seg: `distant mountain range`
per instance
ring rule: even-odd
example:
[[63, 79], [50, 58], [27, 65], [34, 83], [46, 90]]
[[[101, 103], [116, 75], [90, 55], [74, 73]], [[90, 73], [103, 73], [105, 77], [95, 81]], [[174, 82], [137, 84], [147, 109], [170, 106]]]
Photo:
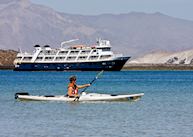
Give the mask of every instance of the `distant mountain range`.
[[159, 50], [171, 52], [175, 52], [193, 48], [193, 21], [191, 21], [175, 18], [159, 13], [150, 14], [133, 12], [126, 14], [112, 15], [114, 14], [104, 14], [96, 16], [88, 16], [68, 14], [58, 12], [50, 8], [32, 3], [28, 0], [0, 0], [0, 49], [12, 49], [16, 50], [21, 47], [24, 50], [31, 50], [34, 44], [38, 44], [43, 45], [48, 44], [54, 47], [59, 47], [62, 41], [76, 38], [80, 39], [80, 43], [94, 44], [96, 38], [101, 38], [110, 40], [114, 50], [115, 51], [123, 53], [128, 56], [137, 57]]

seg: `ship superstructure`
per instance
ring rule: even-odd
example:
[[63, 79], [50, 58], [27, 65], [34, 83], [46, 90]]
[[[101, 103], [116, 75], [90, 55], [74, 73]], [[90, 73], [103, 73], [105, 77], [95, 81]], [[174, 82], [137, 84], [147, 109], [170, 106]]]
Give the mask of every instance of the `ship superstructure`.
[[30, 71], [59, 70], [57, 71], [72, 70], [86, 70], [90, 71], [105, 70], [113, 71], [114, 70], [121, 70], [121, 69], [126, 62], [130, 57], [123, 57], [123, 55], [119, 54], [114, 54], [111, 50], [111, 48], [110, 41], [106, 40], [102, 40], [100, 39], [95, 43], [97, 44], [92, 46], [78, 45], [74, 45], [66, 48], [66, 44], [75, 41], [75, 40], [66, 41], [61, 43], [61, 47], [57, 49], [51, 48], [48, 44], [43, 47], [42, 47], [38, 45], [34, 45], [35, 49], [33, 53], [29, 53], [23, 52], [18, 53], [16, 58], [14, 62], [15, 66], [14, 70], [23, 71], [25, 70]]

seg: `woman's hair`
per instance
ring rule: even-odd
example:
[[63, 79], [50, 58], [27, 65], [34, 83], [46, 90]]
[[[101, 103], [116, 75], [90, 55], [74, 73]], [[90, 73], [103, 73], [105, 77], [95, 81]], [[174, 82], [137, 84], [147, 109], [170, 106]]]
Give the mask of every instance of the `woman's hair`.
[[74, 76], [70, 76], [69, 80], [71, 81], [69, 82], [76, 81], [76, 76], [72, 75]]

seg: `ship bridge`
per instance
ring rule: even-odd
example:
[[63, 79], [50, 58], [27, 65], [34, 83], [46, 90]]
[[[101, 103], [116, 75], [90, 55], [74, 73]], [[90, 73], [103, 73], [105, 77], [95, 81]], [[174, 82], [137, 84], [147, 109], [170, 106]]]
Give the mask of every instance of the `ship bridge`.
[[97, 49], [101, 49], [103, 51], [111, 51], [111, 46], [110, 41], [106, 40], [103, 40], [99, 39], [96, 43], [98, 44], [95, 46]]

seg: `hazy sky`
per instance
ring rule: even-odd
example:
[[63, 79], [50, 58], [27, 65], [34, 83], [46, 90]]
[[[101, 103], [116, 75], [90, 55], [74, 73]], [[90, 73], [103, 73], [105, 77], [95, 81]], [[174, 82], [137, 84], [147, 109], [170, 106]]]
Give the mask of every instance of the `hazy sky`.
[[32, 2], [40, 4], [49, 6], [58, 11], [60, 11], [66, 13], [78, 14], [89, 15], [96, 15], [106, 13], [116, 13], [114, 14], [133, 12], [131, 11], [140, 12], [144, 12], [149, 13], [160, 12], [167, 15], [175, 17], [193, 20], [193, 0], [31, 0]]

